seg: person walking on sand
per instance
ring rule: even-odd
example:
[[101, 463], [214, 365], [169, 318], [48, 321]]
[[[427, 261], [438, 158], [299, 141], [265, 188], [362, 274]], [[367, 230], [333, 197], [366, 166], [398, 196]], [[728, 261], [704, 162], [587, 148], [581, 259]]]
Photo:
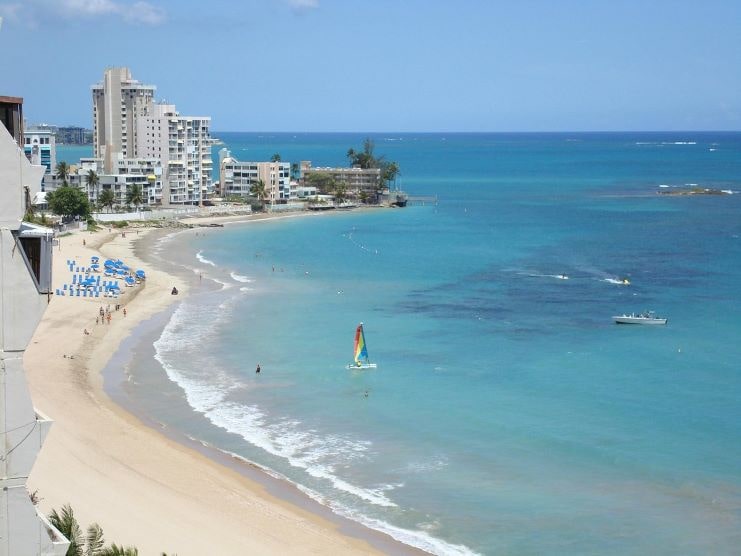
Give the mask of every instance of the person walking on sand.
[[107, 319], [109, 326], [111, 322], [111, 315], [109, 312], [107, 315]]
[[259, 363], [258, 362], [255, 373], [258, 374], [261, 372], [261, 367]]
[[125, 318], [127, 314], [127, 312], [126, 308], [123, 308], [123, 314]]

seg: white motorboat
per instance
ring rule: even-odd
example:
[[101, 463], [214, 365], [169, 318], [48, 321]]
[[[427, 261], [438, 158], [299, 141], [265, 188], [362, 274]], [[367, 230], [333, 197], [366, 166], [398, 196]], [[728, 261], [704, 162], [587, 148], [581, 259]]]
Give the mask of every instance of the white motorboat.
[[634, 313], [617, 316], [612, 317], [616, 324], [638, 324], [661, 325], [665, 325], [669, 319], [657, 317], [653, 311], [638, 314]]

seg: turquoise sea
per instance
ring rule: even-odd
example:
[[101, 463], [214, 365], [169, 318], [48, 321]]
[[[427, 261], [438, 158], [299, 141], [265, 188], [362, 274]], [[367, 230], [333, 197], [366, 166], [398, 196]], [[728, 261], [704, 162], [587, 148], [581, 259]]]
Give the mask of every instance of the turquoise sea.
[[[157, 255], [203, 278], [173, 312], [163, 330], [141, 341], [150, 363], [130, 364], [124, 391], [134, 405], [168, 428], [260, 465], [343, 515], [436, 554], [734, 554], [741, 538], [741, 133], [678, 133], [453, 134], [373, 134], [377, 152], [401, 164], [401, 186], [413, 195], [437, 195], [437, 204], [271, 220], [182, 233], [162, 240]], [[365, 134], [294, 134], [216, 133], [240, 160], [264, 160], [277, 152], [288, 161], [312, 160], [315, 165], [344, 164], [348, 147], [361, 148]], [[378, 369], [348, 372], [355, 326], [364, 321], [369, 352]], [[651, 309], [670, 319], [666, 327], [617, 326], [611, 315]], [[733, 191], [729, 196], [672, 196], [656, 194], [689, 184]]]

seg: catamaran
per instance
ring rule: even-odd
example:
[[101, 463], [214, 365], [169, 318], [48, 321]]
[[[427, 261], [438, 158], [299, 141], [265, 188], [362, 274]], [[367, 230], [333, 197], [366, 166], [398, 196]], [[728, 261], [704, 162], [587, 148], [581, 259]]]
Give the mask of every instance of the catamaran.
[[354, 362], [347, 365], [347, 369], [368, 369], [377, 367], [376, 363], [370, 363], [363, 328], [363, 324], [361, 321], [356, 330], [354, 342]]

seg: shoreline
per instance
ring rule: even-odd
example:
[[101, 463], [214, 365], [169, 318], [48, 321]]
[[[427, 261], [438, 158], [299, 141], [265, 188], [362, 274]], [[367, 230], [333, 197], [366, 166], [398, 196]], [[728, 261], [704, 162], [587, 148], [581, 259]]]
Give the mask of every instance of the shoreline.
[[[112, 311], [113, 324], [94, 324], [97, 311], [108, 300], [54, 297], [26, 352], [25, 366], [34, 404], [56, 421], [29, 478], [29, 488], [39, 491], [43, 513], [69, 502], [84, 530], [92, 522], [100, 523], [109, 542], [135, 546], [143, 553], [176, 552], [181, 555], [209, 553], [217, 538], [219, 554], [266, 553], [317, 553], [338, 552], [355, 554], [396, 553], [420, 554], [424, 552], [341, 516], [307, 496], [289, 481], [272, 477], [266, 470], [190, 439], [175, 438], [127, 407], [118, 404], [104, 386], [104, 369], [118, 363], [119, 351], [129, 338], [135, 338], [141, 325], [171, 311], [188, 292], [193, 281], [154, 267], [152, 262], [139, 260], [135, 252], [154, 231], [124, 230], [127, 235], [102, 231], [77, 233], [63, 238], [54, 258], [54, 284], [65, 282], [65, 259], [84, 261], [97, 252], [103, 256], [120, 258], [147, 273], [146, 284], [128, 291], [117, 302], [129, 310], [127, 316]], [[240, 222], [261, 219], [241, 217], [225, 219]], [[182, 294], [176, 297], [169, 294], [174, 284]], [[306, 215], [288, 214], [268, 217], [281, 218]], [[224, 218], [208, 217], [207, 221], [224, 222]]]

